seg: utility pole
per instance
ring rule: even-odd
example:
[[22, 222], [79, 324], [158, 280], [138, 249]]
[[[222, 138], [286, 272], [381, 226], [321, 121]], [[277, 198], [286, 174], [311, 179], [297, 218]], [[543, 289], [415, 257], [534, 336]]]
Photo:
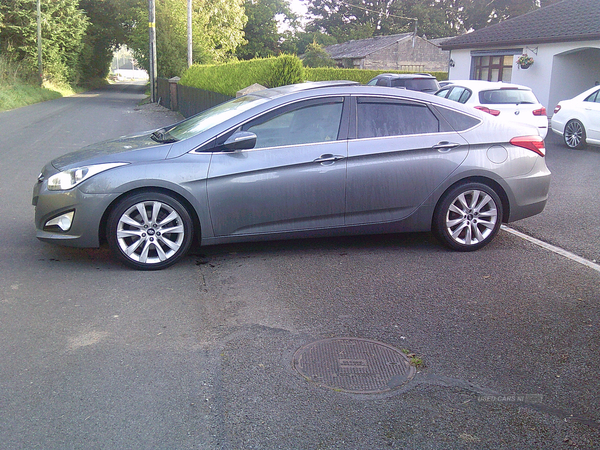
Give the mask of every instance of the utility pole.
[[156, 84], [157, 72], [156, 40], [155, 8], [155, 0], [149, 0], [149, 64], [150, 72], [149, 76], [150, 80], [151, 102], [155, 103], [157, 100]]
[[37, 46], [38, 60], [39, 78], [40, 84], [43, 83], [43, 75], [42, 52], [42, 44], [41, 21], [41, 0], [37, 0]]
[[189, 68], [192, 64], [193, 57], [192, 52], [193, 37], [192, 36], [192, 0], [187, 0], [187, 45], [188, 65]]

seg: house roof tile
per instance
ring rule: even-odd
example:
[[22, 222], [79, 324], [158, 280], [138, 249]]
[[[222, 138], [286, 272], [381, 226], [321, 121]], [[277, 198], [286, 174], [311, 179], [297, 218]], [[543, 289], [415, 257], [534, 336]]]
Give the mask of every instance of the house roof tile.
[[502, 45], [532, 44], [550, 42], [562, 42], [600, 39], [600, 0], [563, 0], [563, 1], [499, 23], [491, 26], [447, 40], [441, 44], [443, 50], [478, 47], [486, 47]]
[[405, 34], [400, 34], [385, 36], [380, 36], [372, 38], [360, 40], [353, 40], [341, 44], [337, 44], [325, 47], [325, 49], [332, 59], [357, 58], [363, 58], [375, 52], [388, 47], [401, 40], [411, 37], [413, 33], [403, 33]]

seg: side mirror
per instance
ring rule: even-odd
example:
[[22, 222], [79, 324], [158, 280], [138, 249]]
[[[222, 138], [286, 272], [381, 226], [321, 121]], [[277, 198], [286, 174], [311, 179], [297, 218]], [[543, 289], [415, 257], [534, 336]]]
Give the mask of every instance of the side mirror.
[[254, 148], [256, 144], [257, 138], [256, 134], [246, 131], [238, 131], [228, 138], [223, 145], [226, 149], [231, 151], [238, 150], [250, 149]]

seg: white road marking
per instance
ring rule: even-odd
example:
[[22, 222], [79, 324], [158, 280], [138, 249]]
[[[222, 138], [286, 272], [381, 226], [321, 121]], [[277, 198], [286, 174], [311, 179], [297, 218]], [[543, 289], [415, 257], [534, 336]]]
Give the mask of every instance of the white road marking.
[[543, 248], [553, 252], [560, 255], [594, 270], [600, 273], [600, 265], [581, 257], [563, 249], [527, 235], [509, 227], [505, 225], [501, 225], [501, 229], [505, 231], [528, 241]]

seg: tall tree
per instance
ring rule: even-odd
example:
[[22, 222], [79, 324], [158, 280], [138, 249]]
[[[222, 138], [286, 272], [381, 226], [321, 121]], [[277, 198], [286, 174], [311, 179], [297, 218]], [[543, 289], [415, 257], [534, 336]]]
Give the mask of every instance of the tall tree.
[[[58, 82], [78, 82], [81, 75], [81, 68], [79, 64], [79, 56], [83, 46], [82, 40], [88, 24], [88, 19], [80, 8], [78, 0], [54, 0], [50, 2], [42, 2], [41, 6], [42, 20], [42, 36], [43, 46], [42, 57], [44, 69], [44, 76]], [[0, 4], [0, 14], [4, 17], [0, 29], [0, 53], [16, 61], [22, 61], [30, 67], [37, 67], [37, 35], [36, 0], [3, 0]]]
[[334, 37], [340, 42], [356, 39], [414, 31], [416, 22], [418, 34], [432, 38], [453, 36], [471, 29], [478, 29], [531, 11], [539, 7], [539, 0], [308, 0], [308, 10], [312, 18], [307, 27], [307, 31], [321, 31]]
[[244, 28], [244, 36], [246, 43], [240, 46], [236, 52], [237, 56], [242, 59], [251, 59], [257, 57], [268, 57], [281, 53], [281, 48], [280, 44], [284, 36], [284, 32], [280, 33], [279, 28], [280, 23], [288, 27], [294, 27], [296, 19], [289, 6], [288, 0], [245, 0], [244, 7], [248, 20]]
[[[193, 0], [193, 63], [207, 63], [223, 61], [230, 57], [243, 39], [243, 28], [247, 19], [244, 13], [242, 0]], [[181, 0], [156, 0], [157, 57], [158, 76], [170, 77], [182, 74], [187, 66], [187, 13], [186, 2]], [[127, 43], [134, 51], [138, 61], [144, 68], [148, 69], [148, 5], [142, 0], [132, 9], [134, 19], [129, 22], [131, 30]]]

